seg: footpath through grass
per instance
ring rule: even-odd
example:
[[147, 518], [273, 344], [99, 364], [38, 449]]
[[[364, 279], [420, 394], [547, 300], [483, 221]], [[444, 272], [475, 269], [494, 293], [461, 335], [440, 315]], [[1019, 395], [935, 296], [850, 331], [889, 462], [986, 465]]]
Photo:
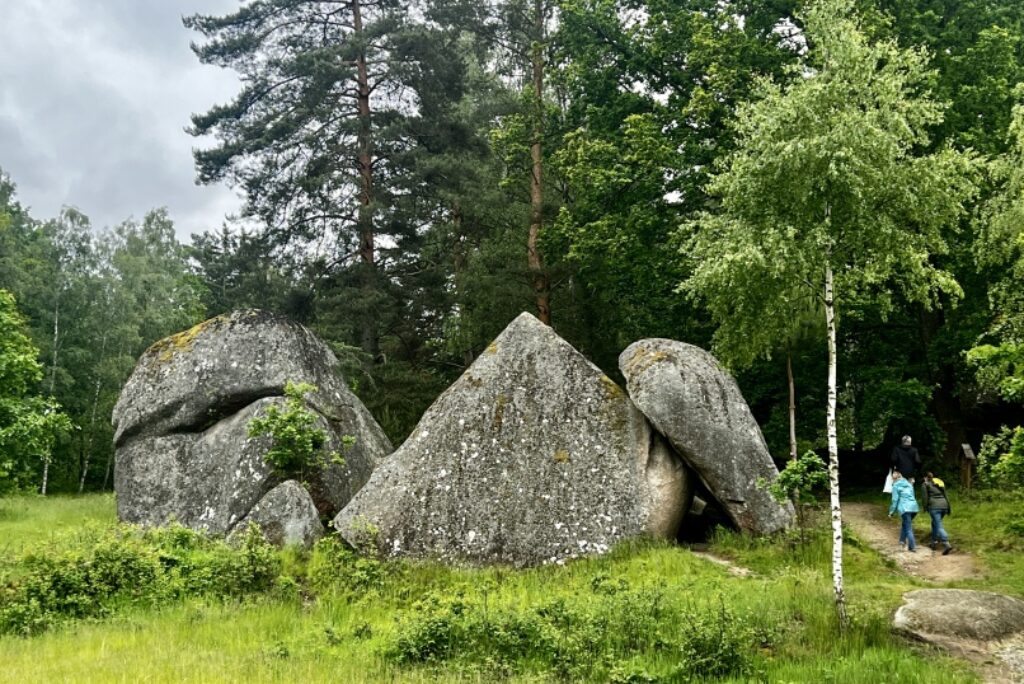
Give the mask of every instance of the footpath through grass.
[[[228, 572], [217, 559], [231, 559], [230, 551], [198, 543], [186, 534], [146, 541], [114, 532], [112, 499], [98, 496], [72, 499], [0, 500], [0, 510], [21, 511], [20, 515], [0, 514], [3, 561], [10, 569], [24, 562], [25, 553], [43, 555], [62, 549], [68, 558], [97, 560], [75, 544], [101, 544], [107, 555], [128, 567], [148, 544], [157, 544], [158, 578], [148, 580], [158, 597], [119, 588], [119, 598], [86, 618], [62, 620], [32, 636], [0, 636], [4, 677], [12, 681], [147, 682], [291, 681], [400, 682], [468, 681], [757, 682], [977, 682], [966, 665], [906, 642], [891, 633], [889, 622], [903, 592], [917, 585], [853, 538], [848, 540], [846, 569], [853, 628], [843, 637], [837, 636], [829, 582], [827, 534], [820, 528], [806, 546], [720, 534], [710, 550], [757, 572], [750, 578], [737, 577], [680, 547], [645, 544], [623, 545], [606, 557], [520, 571], [499, 568], [453, 569], [426, 563], [382, 563], [358, 557], [334, 542], [323, 542], [310, 555], [287, 551], [274, 554], [275, 580], [247, 593], [230, 592], [215, 584]], [[84, 518], [108, 529], [82, 534], [79, 524]], [[41, 532], [32, 540], [33, 519]], [[1010, 592], [1016, 579], [1000, 586]]]

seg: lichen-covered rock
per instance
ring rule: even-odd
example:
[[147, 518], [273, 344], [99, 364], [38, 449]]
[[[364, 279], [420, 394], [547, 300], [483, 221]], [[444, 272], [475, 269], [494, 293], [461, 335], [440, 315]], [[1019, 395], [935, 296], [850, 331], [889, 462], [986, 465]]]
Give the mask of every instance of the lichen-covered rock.
[[306, 407], [316, 415], [318, 427], [328, 435], [328, 450], [342, 451], [342, 437], [353, 436], [356, 442], [344, 451], [345, 465], [327, 464], [309, 476], [310, 493], [320, 515], [334, 516], [369, 477], [376, 465], [391, 451], [391, 445], [368, 411], [346, 386], [333, 353], [309, 330], [278, 315], [252, 310], [217, 317], [157, 343], [146, 351], [123, 389], [113, 413], [116, 455], [115, 482], [120, 520], [155, 525], [174, 519], [185, 525], [217, 534], [227, 533], [280, 481], [264, 461], [270, 440], [250, 438], [247, 433], [248, 422], [271, 405], [284, 405], [284, 388], [287, 381], [311, 383], [319, 389], [306, 396]]
[[953, 638], [962, 638], [984, 641], [1001, 640], [1024, 632], [1024, 600], [989, 592], [958, 589], [925, 589], [908, 592], [904, 596], [904, 603], [895, 613], [893, 625], [898, 630], [921, 640], [932, 641]]
[[270, 543], [280, 546], [297, 545], [308, 549], [323, 536], [324, 529], [313, 501], [303, 486], [294, 480], [287, 480], [268, 492], [236, 526], [235, 531], [244, 530], [250, 522], [258, 524], [264, 536]]
[[668, 446], [654, 441], [649, 427], [622, 389], [544, 324], [525, 312], [512, 322], [459, 379], [434, 402], [406, 442], [374, 472], [369, 481], [333, 522], [348, 542], [384, 555], [409, 555], [458, 562], [533, 565], [604, 552], [619, 540], [646, 535], [672, 538], [692, 495], [688, 471]]
[[695, 346], [667, 339], [645, 339], [631, 345], [619, 356], [619, 367], [626, 379], [629, 396], [658, 432], [665, 436], [682, 458], [697, 474], [740, 529], [758, 534], [773, 533], [793, 525], [794, 513], [791, 504], [780, 505], [758, 484], [759, 480], [772, 481], [778, 474], [760, 430], [734, 380], [709, 353]]

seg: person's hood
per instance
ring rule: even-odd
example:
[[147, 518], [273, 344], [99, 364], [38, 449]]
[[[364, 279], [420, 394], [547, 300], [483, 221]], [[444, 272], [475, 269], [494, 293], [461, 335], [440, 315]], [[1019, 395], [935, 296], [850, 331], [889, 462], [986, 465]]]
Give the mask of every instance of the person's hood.
[[896, 446], [896, 449], [902, 453], [908, 455], [910, 455], [914, 448], [913, 446], [906, 446], [901, 444]]

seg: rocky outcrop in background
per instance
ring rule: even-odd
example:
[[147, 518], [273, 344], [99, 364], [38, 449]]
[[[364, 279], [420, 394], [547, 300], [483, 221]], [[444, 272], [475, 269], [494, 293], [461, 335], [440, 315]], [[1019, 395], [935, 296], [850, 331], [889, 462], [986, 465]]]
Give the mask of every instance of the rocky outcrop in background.
[[[345, 465], [327, 464], [310, 475], [305, 496], [319, 516], [333, 517], [365, 483], [374, 469], [393, 447], [362, 403], [348, 389], [338, 370], [338, 361], [330, 349], [309, 330], [281, 316], [249, 309], [218, 317], [156, 343], [145, 352], [122, 391], [113, 413], [116, 456], [115, 482], [120, 520], [133, 523], [161, 524], [173, 519], [188, 526], [218, 534], [228, 533], [256, 508], [266, 521], [276, 499], [263, 499], [282, 482], [264, 461], [270, 439], [248, 437], [248, 422], [272, 405], [284, 405], [284, 387], [288, 381], [310, 383], [319, 388], [304, 398], [328, 438], [327, 450], [342, 451], [342, 437], [354, 436], [354, 445], [344, 450]], [[289, 500], [301, 511], [301, 495], [289, 486]]]
[[[740, 529], [759, 534], [776, 532], [792, 524], [792, 508], [778, 505], [757, 483], [778, 476], [758, 427], [732, 378], [704, 350], [671, 340], [644, 340], [630, 346], [619, 359], [629, 394], [544, 324], [525, 312], [512, 322], [459, 379], [434, 402], [406, 442], [395, 453], [373, 418], [346, 386], [333, 353], [306, 328], [267, 312], [244, 311], [218, 317], [153, 345], [141, 358], [114, 410], [118, 512], [123, 521], [156, 525], [172, 520], [216, 534], [228, 534], [252, 520], [275, 542], [311, 544], [324, 532], [318, 520], [327, 517], [350, 544], [382, 555], [426, 557], [455, 562], [534, 565], [605, 552], [618, 541], [644, 536], [672, 540], [685, 531], [697, 484], [711, 508], [720, 507]], [[248, 437], [249, 422], [275, 406], [286, 407], [285, 383], [303, 381], [319, 388], [302, 399], [327, 437], [326, 451], [344, 451], [345, 465], [325, 461], [305, 474], [302, 484], [274, 472], [266, 461], [270, 439]], [[345, 436], [355, 437], [354, 447], [342, 447]]]
[[503, 563], [519, 566], [563, 561], [578, 556], [606, 552], [616, 541], [646, 535], [672, 539], [692, 497], [691, 474], [670, 447], [656, 436], [622, 389], [550, 328], [525, 312], [512, 322], [458, 380], [433, 403], [406, 442], [374, 472], [369, 481], [333, 522], [344, 538], [357, 547], [368, 547], [383, 555], [406, 555], [476, 563]]

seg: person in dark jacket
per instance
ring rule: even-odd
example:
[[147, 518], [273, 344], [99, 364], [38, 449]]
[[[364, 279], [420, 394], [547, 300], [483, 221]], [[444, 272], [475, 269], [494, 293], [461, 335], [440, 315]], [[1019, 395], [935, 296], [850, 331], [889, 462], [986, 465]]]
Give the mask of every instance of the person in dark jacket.
[[925, 475], [923, 484], [925, 507], [931, 518], [931, 539], [930, 548], [934, 551], [940, 541], [944, 546], [943, 555], [947, 555], [953, 550], [942, 522], [943, 518], [951, 512], [951, 507], [941, 479], [934, 477], [933, 473], [929, 472]]
[[917, 449], [911, 446], [912, 438], [908, 435], [904, 435], [901, 440], [901, 444], [893, 448], [891, 455], [891, 464], [894, 470], [899, 471], [906, 480], [913, 484], [915, 481], [915, 475], [917, 467], [921, 464], [921, 459]]

